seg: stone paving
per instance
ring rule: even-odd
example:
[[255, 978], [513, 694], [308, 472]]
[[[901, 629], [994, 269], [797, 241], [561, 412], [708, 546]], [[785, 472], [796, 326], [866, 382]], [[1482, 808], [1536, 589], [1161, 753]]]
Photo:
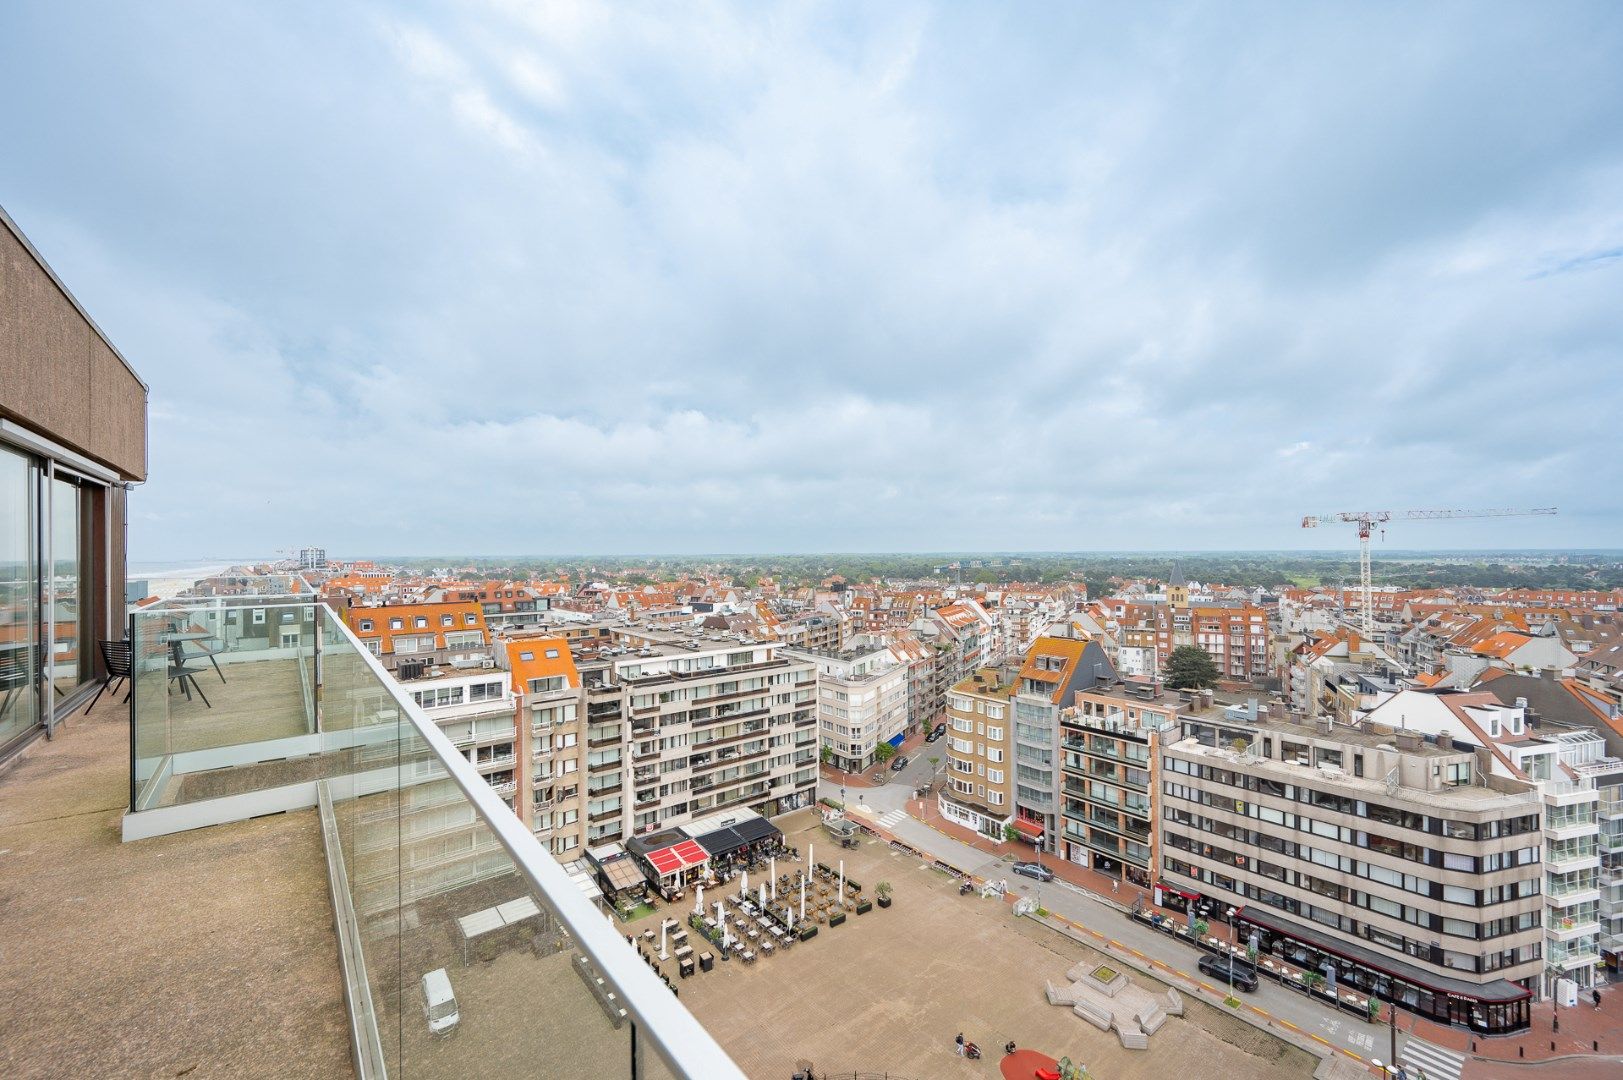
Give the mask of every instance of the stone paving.
[[[843, 850], [847, 874], [870, 892], [881, 879], [892, 883], [895, 905], [849, 918], [843, 927], [821, 927], [816, 938], [753, 964], [718, 960], [714, 971], [679, 981], [674, 961], [659, 965], [677, 985], [681, 998], [750, 1076], [773, 1080], [790, 1076], [799, 1061], [810, 1060], [820, 1072], [876, 1072], [911, 1077], [994, 1075], [1005, 1041], [1085, 1062], [1101, 1078], [1159, 1075], [1274, 1077], [1308, 1077], [1317, 1063], [1313, 1056], [1204, 1003], [1190, 1001], [1186, 1017], [1171, 1017], [1147, 1051], [1125, 1051], [1116, 1037], [1045, 1003], [1045, 980], [1060, 980], [1079, 963], [1101, 964], [1105, 955], [1026, 919], [1017, 919], [1003, 900], [959, 896], [955, 881], [878, 841], [866, 840], [856, 849]], [[779, 822], [792, 846], [820, 843], [825, 834], [810, 811]], [[665, 907], [626, 930], [637, 933], [674, 914], [685, 922], [692, 901]], [[952, 1038], [960, 1031], [987, 1051], [985, 1060], [973, 1062], [956, 1057]], [[1164, 995], [1167, 986], [1133, 973], [1133, 981], [1143, 989]]]

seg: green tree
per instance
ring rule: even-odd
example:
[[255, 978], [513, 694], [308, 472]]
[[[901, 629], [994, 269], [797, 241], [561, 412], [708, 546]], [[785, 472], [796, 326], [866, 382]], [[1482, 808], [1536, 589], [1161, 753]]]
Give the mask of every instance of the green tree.
[[1220, 676], [1219, 669], [1208, 653], [1199, 647], [1185, 645], [1173, 649], [1166, 666], [1166, 684], [1170, 689], [1203, 688], [1215, 686]]
[[833, 755], [832, 745], [824, 744], [820, 749], [820, 761], [824, 764], [829, 763]]
[[896, 748], [887, 742], [880, 742], [875, 749], [875, 758], [878, 763], [883, 763], [891, 759], [896, 753]]

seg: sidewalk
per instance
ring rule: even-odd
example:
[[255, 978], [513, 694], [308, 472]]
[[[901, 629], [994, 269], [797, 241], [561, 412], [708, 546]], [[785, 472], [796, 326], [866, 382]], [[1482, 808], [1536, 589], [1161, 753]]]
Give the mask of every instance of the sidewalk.
[[[1578, 1007], [1556, 1009], [1553, 1002], [1546, 1001], [1532, 1006], [1530, 1030], [1515, 1036], [1483, 1038], [1461, 1029], [1446, 1027], [1400, 1012], [1399, 1024], [1426, 1041], [1481, 1058], [1505, 1062], [1538, 1061], [1574, 1055], [1623, 1055], [1623, 987], [1602, 988], [1600, 1010], [1596, 1010], [1587, 992], [1580, 996]], [[1623, 1065], [1618, 1065], [1618, 1075], [1623, 1075]], [[1554, 1030], [1559, 1019], [1559, 1031]]]

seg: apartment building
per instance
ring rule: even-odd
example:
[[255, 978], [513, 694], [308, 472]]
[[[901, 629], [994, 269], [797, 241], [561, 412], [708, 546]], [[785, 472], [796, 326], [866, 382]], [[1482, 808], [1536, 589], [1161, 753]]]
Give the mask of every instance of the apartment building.
[[870, 640], [841, 651], [785, 649], [783, 655], [814, 665], [818, 678], [818, 723], [823, 744], [831, 749], [830, 763], [843, 771], [858, 772], [875, 763], [878, 745], [899, 746], [909, 729], [909, 667], [897, 659], [890, 646]]
[[[769, 818], [815, 801], [818, 749], [816, 668], [811, 662], [795, 658], [777, 641], [742, 641], [696, 628], [676, 630], [636, 625], [605, 624], [598, 627], [571, 627], [572, 662], [581, 680], [577, 707], [583, 719], [585, 748], [578, 767], [583, 772], [587, 847], [678, 825], [723, 810], [743, 805]], [[571, 784], [555, 788], [555, 798], [570, 792]]]
[[[946, 697], [948, 726], [947, 747], [948, 783], [937, 792], [938, 805], [942, 816], [1000, 841], [1014, 817], [1014, 777], [1010, 729], [1016, 684], [1014, 671], [985, 668], [953, 686]], [[1034, 830], [1040, 837], [1041, 825]]]
[[1170, 645], [1191, 644], [1200, 647], [1210, 655], [1225, 678], [1234, 681], [1260, 681], [1272, 674], [1269, 650], [1270, 632], [1267, 612], [1262, 608], [1246, 605], [1230, 606], [1195, 606], [1184, 609], [1173, 608], [1167, 615], [1170, 626], [1170, 640], [1163, 629], [1159, 634], [1163, 657], [1170, 654]]
[[1012, 738], [1008, 745], [1014, 766], [1014, 827], [1047, 851], [1058, 852], [1060, 844], [1060, 712], [1075, 701], [1079, 692], [1116, 681], [1115, 671], [1099, 642], [1043, 635], [1031, 646], [1015, 676], [1012, 725], [1006, 730]]
[[503, 642], [515, 706], [519, 759], [517, 815], [555, 856], [564, 859], [587, 848], [586, 766], [583, 725], [586, 714], [584, 686], [568, 641], [561, 637], [527, 637]]
[[1542, 805], [1544, 972], [1530, 987], [1541, 996], [1555, 995], [1558, 981], [1566, 978], [1584, 990], [1603, 980], [1600, 905], [1602, 849], [1599, 804], [1601, 789], [1623, 781], [1623, 760], [1606, 756], [1604, 737], [1594, 730], [1565, 728], [1546, 722], [1535, 729], [1528, 721], [1526, 699], [1508, 704], [1485, 692], [1407, 690], [1389, 696], [1367, 714], [1367, 723], [1411, 731], [1479, 751], [1481, 770], [1490, 775], [1532, 785]]
[[1151, 887], [1157, 868], [1157, 834], [1154, 810], [1160, 739], [1178, 732], [1179, 698], [1152, 682], [1131, 681], [1103, 684], [1075, 693], [1075, 704], [1060, 710], [1060, 740], [1062, 829], [1058, 849], [1062, 857], [1147, 890]]
[[1326, 720], [1302, 724], [1269, 718], [1229, 719], [1208, 715], [1181, 724], [1189, 736], [1162, 747], [1158, 813], [1162, 847], [1157, 899], [1217, 919], [1230, 918], [1241, 941], [1435, 1020], [1494, 1035], [1524, 1030], [1544, 963], [1542, 807], [1534, 784], [1485, 772], [1475, 748], [1376, 726], [1349, 727]]

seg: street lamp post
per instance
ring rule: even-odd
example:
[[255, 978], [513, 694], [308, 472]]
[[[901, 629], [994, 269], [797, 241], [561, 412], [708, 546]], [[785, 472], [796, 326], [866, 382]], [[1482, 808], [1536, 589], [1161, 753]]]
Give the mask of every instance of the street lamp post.
[[1230, 929], [1231, 949], [1226, 968], [1228, 979], [1228, 998], [1233, 999], [1233, 966], [1236, 958], [1234, 953], [1237, 949], [1237, 927], [1234, 920], [1238, 909], [1231, 906], [1227, 908], [1226, 915]]

